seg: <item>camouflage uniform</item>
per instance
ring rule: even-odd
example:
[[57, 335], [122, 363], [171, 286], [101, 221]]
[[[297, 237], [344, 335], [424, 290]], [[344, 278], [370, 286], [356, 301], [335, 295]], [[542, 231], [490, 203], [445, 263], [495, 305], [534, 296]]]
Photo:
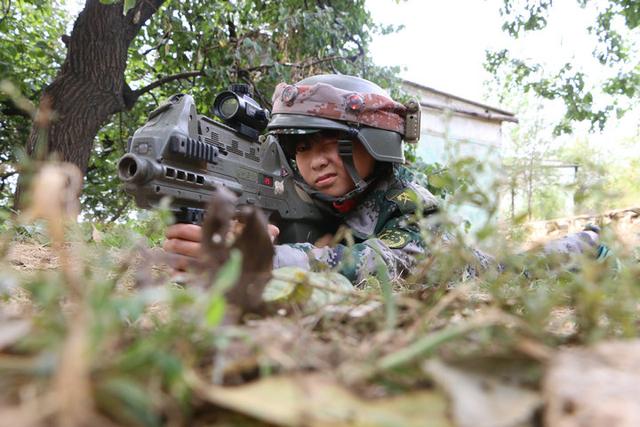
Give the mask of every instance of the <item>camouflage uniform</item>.
[[293, 266], [314, 270], [334, 269], [349, 279], [352, 283], [357, 284], [367, 277], [383, 272], [392, 278], [404, 275], [415, 265], [418, 257], [425, 253], [425, 246], [415, 218], [416, 209], [420, 205], [425, 215], [435, 212], [437, 208], [437, 200], [430, 192], [417, 182], [416, 176], [404, 167], [395, 166], [391, 174], [376, 181], [372, 188], [362, 197], [353, 209], [337, 219], [348, 227], [356, 243], [350, 247], [344, 244], [339, 244], [333, 247], [317, 247], [310, 243], [304, 243], [277, 245], [274, 260], [274, 267]]

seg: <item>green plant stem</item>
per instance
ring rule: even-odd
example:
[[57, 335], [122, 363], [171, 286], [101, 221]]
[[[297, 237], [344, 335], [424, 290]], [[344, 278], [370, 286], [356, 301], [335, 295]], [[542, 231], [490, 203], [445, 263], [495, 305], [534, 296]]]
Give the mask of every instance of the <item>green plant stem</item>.
[[493, 317], [489, 317], [470, 321], [465, 323], [452, 326], [435, 332], [425, 336], [406, 347], [402, 349], [387, 355], [378, 361], [376, 366], [378, 371], [390, 370], [407, 364], [415, 360], [420, 357], [424, 357], [434, 351], [439, 345], [472, 331], [496, 324], [497, 319]]

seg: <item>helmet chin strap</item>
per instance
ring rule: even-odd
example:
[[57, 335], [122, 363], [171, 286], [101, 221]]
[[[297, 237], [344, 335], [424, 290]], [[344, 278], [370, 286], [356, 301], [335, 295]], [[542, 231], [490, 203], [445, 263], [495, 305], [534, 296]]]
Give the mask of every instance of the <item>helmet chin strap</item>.
[[355, 189], [352, 191], [356, 191], [360, 192], [366, 188], [368, 184], [360, 177], [355, 167], [353, 156], [353, 145], [351, 140], [347, 139], [339, 139], [338, 142], [338, 153], [342, 160], [344, 166], [350, 177], [355, 185]]
[[[354, 198], [363, 193], [374, 180], [375, 175], [366, 180], [361, 177], [356, 170], [353, 155], [353, 146], [352, 139], [339, 139], [338, 146], [339, 155], [347, 172], [354, 183], [355, 188], [346, 194], [338, 197], [327, 195], [313, 188], [309, 185], [300, 177], [296, 180], [298, 185], [308, 194], [313, 197], [324, 202], [341, 204], [346, 201]], [[357, 137], [358, 129], [352, 129], [350, 133]]]

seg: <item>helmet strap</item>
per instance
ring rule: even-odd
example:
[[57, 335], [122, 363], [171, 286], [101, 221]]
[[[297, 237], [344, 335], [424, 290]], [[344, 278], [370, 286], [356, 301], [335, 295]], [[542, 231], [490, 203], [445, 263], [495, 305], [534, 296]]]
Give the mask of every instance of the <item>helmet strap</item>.
[[353, 156], [353, 145], [351, 140], [347, 139], [339, 139], [338, 142], [338, 152], [343, 162], [345, 168], [355, 185], [355, 190], [358, 193], [362, 191], [366, 188], [368, 184], [360, 177], [355, 167]]

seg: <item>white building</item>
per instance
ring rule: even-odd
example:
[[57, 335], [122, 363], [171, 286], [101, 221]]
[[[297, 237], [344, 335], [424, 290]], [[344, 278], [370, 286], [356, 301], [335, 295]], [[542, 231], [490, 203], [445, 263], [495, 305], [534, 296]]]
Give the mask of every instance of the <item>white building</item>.
[[[403, 90], [408, 94], [419, 99], [422, 112], [421, 137], [417, 150], [418, 156], [427, 164], [437, 163], [444, 166], [468, 157], [478, 160], [485, 165], [484, 170], [476, 175], [477, 184], [498, 204], [498, 196], [493, 189], [493, 184], [499, 176], [501, 164], [502, 122], [518, 122], [513, 113], [460, 97], [408, 81], [403, 81]], [[468, 205], [455, 207], [454, 211], [477, 227], [481, 226], [486, 218], [485, 210]]]

